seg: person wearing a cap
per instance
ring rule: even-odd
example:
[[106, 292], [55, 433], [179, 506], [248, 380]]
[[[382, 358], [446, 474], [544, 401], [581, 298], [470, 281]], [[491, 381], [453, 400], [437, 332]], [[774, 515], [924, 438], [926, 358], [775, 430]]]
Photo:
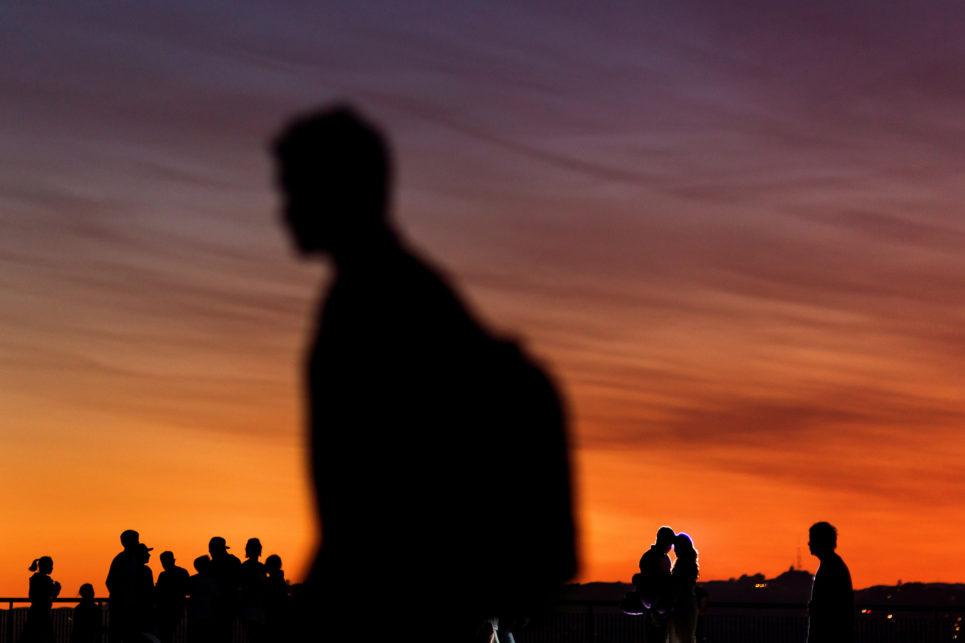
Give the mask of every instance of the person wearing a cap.
[[109, 635], [111, 643], [127, 643], [138, 639], [135, 628], [136, 590], [139, 562], [139, 532], [128, 528], [119, 536], [124, 549], [113, 558], [106, 581], [110, 599]]
[[144, 633], [153, 635], [154, 629], [155, 586], [153, 572], [148, 565], [150, 558], [150, 552], [154, 549], [140, 542], [138, 549], [138, 563], [135, 596], [136, 605], [135, 610], [135, 633], [143, 638]]
[[240, 559], [226, 551], [230, 548], [223, 537], [212, 537], [209, 542], [209, 552], [211, 559], [211, 568], [218, 590], [214, 606], [214, 613], [215, 641], [227, 643], [231, 641], [233, 622], [238, 613], [239, 599], [239, 592], [241, 580], [241, 564]]

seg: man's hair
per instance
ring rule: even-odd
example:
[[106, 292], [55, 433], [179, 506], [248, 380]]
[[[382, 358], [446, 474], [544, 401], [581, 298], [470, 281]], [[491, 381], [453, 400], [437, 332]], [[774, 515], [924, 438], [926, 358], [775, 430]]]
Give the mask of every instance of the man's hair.
[[814, 543], [820, 546], [826, 547], [832, 550], [836, 548], [837, 542], [837, 532], [834, 526], [827, 522], [821, 521], [812, 525], [809, 530], [809, 536]]
[[656, 543], [660, 545], [672, 545], [676, 535], [673, 529], [668, 526], [663, 526], [657, 530]]
[[133, 546], [139, 544], [139, 533], [134, 530], [128, 529], [121, 533], [120, 538], [122, 544], [125, 548]]
[[175, 561], [174, 555], [172, 551], [165, 551], [160, 554], [159, 558], [162, 563], [169, 561], [173, 564]]
[[323, 179], [325, 185], [351, 190], [355, 199], [363, 200], [362, 206], [371, 205], [382, 215], [391, 179], [391, 156], [386, 139], [379, 128], [346, 104], [333, 104], [296, 118], [273, 140], [272, 151], [287, 174], [308, 179]]

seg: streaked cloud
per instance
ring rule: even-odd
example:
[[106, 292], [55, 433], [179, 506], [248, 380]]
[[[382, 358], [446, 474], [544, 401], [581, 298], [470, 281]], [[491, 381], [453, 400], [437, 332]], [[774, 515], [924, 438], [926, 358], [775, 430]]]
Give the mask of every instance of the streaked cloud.
[[[48, 489], [34, 492], [19, 481], [35, 449], [62, 465], [57, 480], [91, 472], [73, 454], [96, 453], [98, 486], [115, 487], [119, 476], [145, 470], [144, 484], [89, 500], [103, 530], [84, 545], [95, 559], [113, 554], [112, 503], [156, 533], [177, 538], [136, 503], [150, 497], [160, 516], [229, 517], [252, 494], [266, 509], [239, 517], [231, 526], [295, 523], [299, 535], [275, 533], [296, 565], [304, 564], [312, 539], [299, 451], [299, 359], [322, 270], [294, 263], [277, 223], [266, 142], [289, 115], [334, 97], [357, 101], [392, 133], [399, 163], [398, 219], [419, 245], [448, 268], [487, 320], [525, 339], [556, 370], [573, 408], [587, 543], [586, 579], [617, 580], [635, 560], [624, 532], [671, 518], [703, 528], [702, 568], [715, 577], [751, 572], [756, 559], [732, 555], [749, 534], [772, 530], [760, 553], [760, 570], [781, 571], [799, 524], [825, 514], [845, 523], [857, 583], [892, 582], [896, 569], [873, 541], [884, 533], [906, 533], [906, 520], [935, 535], [920, 561], [923, 580], [962, 580], [965, 559], [944, 560], [962, 526], [949, 512], [962, 487], [947, 471], [960, 460], [954, 437], [962, 419], [965, 295], [961, 172], [965, 161], [965, 53], [959, 5], [879, 2], [745, 3], [684, 2], [666, 6], [490, 3], [341, 3], [101, 5], [97, 8], [6, 5], [0, 13], [0, 393], [9, 441], [5, 483], [22, 494], [22, 516], [78, 511]], [[749, 506], [736, 524], [719, 506], [737, 493]], [[24, 532], [10, 553], [28, 561], [37, 555]], [[22, 573], [0, 569], [0, 584], [17, 593]], [[645, 483], [661, 489], [653, 494], [622, 493]], [[191, 502], [183, 478], [201, 476]], [[209, 497], [232, 497], [220, 510]], [[172, 436], [155, 452], [160, 430]]]

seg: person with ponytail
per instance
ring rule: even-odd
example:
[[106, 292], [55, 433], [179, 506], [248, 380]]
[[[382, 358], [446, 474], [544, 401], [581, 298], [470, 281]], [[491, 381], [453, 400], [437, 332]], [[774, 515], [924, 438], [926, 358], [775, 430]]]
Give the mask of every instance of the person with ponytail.
[[52, 616], [51, 612], [53, 601], [60, 593], [61, 585], [50, 578], [53, 568], [52, 557], [44, 556], [34, 560], [28, 570], [36, 573], [31, 576], [29, 583], [29, 594], [30, 606], [24, 632], [21, 639], [22, 643], [53, 643], [54, 639]]

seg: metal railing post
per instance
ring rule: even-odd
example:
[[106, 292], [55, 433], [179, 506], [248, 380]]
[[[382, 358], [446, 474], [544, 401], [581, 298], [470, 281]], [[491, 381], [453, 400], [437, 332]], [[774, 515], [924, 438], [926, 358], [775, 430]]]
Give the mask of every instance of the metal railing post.
[[6, 628], [6, 643], [13, 643], [13, 601], [11, 600], [8, 604], [8, 609], [6, 617], [7, 621]]

